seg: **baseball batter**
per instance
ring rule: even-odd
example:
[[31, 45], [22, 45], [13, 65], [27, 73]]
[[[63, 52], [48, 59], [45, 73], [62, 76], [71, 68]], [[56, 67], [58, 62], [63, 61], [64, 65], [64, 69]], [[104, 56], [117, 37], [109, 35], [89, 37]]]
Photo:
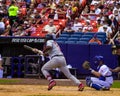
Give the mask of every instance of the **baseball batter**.
[[95, 65], [99, 66], [97, 67], [98, 71], [94, 71], [96, 70], [91, 69], [91, 73], [94, 75], [98, 77], [99, 78], [93, 77], [86, 77], [86, 85], [93, 88], [97, 90], [110, 90], [111, 85], [113, 84], [113, 80], [112, 73], [107, 65], [104, 64], [103, 56], [96, 56], [95, 55], [94, 60]]
[[43, 66], [41, 70], [46, 79], [49, 81], [48, 90], [51, 90], [56, 84], [56, 83], [52, 78], [49, 72], [49, 70], [52, 70], [54, 68], [58, 68], [63, 72], [65, 76], [75, 83], [78, 87], [79, 92], [80, 91], [83, 91], [84, 87], [84, 86], [77, 78], [72, 75], [67, 67], [66, 61], [64, 56], [60, 49], [59, 45], [57, 44], [55, 40], [53, 40], [53, 35], [49, 34], [47, 34], [45, 38], [45, 47], [43, 51], [44, 55], [45, 56], [49, 56], [50, 58], [50, 60], [45, 64]]

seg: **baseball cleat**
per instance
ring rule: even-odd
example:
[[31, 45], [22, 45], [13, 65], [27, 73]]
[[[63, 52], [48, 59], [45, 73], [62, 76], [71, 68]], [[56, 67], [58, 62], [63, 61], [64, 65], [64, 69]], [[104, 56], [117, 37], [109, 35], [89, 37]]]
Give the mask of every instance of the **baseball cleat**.
[[55, 85], [56, 87], [56, 82], [55, 81], [51, 81], [53, 82], [50, 82], [48, 86], [48, 90], [51, 90]]
[[110, 88], [101, 88], [102, 91], [110, 91]]
[[78, 87], [78, 91], [83, 91], [84, 89], [84, 85], [81, 83]]

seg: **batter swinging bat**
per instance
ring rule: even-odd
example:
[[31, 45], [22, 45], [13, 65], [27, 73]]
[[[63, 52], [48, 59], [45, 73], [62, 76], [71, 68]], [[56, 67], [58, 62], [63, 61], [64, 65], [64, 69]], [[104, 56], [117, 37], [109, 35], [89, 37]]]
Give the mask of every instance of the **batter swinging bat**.
[[43, 55], [43, 52], [42, 51], [37, 49], [38, 48], [33, 48], [27, 45], [24, 45], [24, 48], [28, 50], [33, 51], [35, 53], [39, 53], [37, 54]]

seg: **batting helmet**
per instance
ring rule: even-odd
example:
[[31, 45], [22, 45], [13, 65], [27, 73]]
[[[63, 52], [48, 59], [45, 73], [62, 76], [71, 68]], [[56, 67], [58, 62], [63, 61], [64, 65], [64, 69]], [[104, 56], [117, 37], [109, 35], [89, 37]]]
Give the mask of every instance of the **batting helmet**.
[[99, 65], [101, 61], [104, 62], [104, 57], [100, 55], [98, 55], [93, 58], [94, 59], [94, 63], [95, 65]]
[[47, 34], [45, 37], [46, 40], [53, 40], [54, 39], [52, 34]]

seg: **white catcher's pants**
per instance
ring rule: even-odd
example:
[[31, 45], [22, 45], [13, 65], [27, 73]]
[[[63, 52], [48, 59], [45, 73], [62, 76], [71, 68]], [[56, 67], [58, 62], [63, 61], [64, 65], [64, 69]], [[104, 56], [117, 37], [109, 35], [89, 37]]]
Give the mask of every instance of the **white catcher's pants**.
[[111, 86], [111, 84], [109, 82], [101, 80], [98, 79], [100, 78], [92, 77], [91, 76], [91, 81], [95, 84], [97, 84], [103, 86], [107, 88], [110, 88]]
[[3, 71], [4, 70], [0, 69], [0, 78], [3, 78]]

